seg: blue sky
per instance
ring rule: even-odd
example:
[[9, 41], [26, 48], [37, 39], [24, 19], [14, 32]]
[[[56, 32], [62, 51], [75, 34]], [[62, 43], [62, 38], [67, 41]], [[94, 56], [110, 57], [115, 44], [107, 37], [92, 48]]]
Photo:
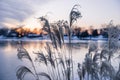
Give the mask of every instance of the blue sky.
[[113, 20], [114, 22], [114, 24], [120, 24], [120, 0], [0, 0], [0, 27], [15, 27], [19, 25], [25, 25], [32, 28], [37, 26], [38, 28], [40, 25], [39, 23], [35, 18], [42, 16], [43, 16], [48, 13], [48, 18], [51, 22], [54, 21], [63, 19], [65, 20], [69, 20], [69, 13], [74, 4], [80, 4], [81, 6], [80, 10], [83, 17], [77, 21], [77, 25], [84, 27], [87, 27], [91, 25], [98, 27], [102, 24], [107, 23], [105, 24], [109, 23], [110, 20]]

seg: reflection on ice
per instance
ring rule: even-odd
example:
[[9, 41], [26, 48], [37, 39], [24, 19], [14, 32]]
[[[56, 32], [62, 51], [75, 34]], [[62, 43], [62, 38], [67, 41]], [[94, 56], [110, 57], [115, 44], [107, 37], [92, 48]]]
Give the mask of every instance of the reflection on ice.
[[[36, 60], [37, 55], [33, 53], [35, 53], [43, 51], [44, 53], [46, 45], [46, 41], [21, 41], [23, 42], [19, 41], [0, 41], [0, 54], [1, 52], [0, 61], [0, 65], [1, 63], [0, 68], [1, 66], [0, 71], [0, 80], [16, 80], [16, 71], [19, 65], [24, 65], [33, 70], [33, 69], [30, 62], [28, 60], [24, 59], [23, 62], [19, 60], [18, 61], [17, 54], [17, 49], [21, 43], [23, 47], [27, 50], [33, 61]], [[81, 63], [83, 62], [86, 55], [87, 52], [88, 54], [88, 48], [89, 50], [88, 44], [89, 46], [90, 41], [85, 41], [87, 42], [80, 42], [72, 43], [72, 49], [71, 47], [72, 51], [71, 49], [73, 56], [72, 55], [73, 59], [73, 65], [76, 65], [74, 68], [76, 71], [77, 69], [77, 63]], [[45, 69], [46, 66], [42, 64], [37, 63], [39, 62], [34, 62], [37, 72], [43, 72], [43, 71], [47, 72], [47, 69]], [[66, 43], [64, 46], [62, 54], [64, 55], [68, 55], [69, 51], [70, 44]], [[104, 41], [94, 41], [95, 44], [97, 44], [98, 48], [101, 49], [103, 48], [103, 44], [107, 43]], [[119, 61], [119, 59], [113, 59], [115, 60], [111, 62], [113, 63], [111, 64], [116, 65], [115, 68], [118, 69]], [[27, 76], [31, 76], [29, 75], [26, 76], [27, 79]], [[74, 72], [75, 74], [77, 73], [75, 72]], [[51, 44], [50, 41], [49, 43]], [[45, 54], [47, 54], [46, 52]], [[50, 66], [49, 64], [48, 66]]]

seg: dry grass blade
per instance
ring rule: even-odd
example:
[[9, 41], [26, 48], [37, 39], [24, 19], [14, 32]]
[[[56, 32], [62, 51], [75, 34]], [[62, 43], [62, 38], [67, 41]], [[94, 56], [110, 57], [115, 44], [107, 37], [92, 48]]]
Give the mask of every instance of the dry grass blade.
[[90, 57], [91, 56], [87, 54], [85, 60], [84, 65], [85, 63], [85, 67], [88, 73], [91, 73], [91, 68], [93, 64], [92, 58]]
[[89, 53], [97, 50], [98, 47], [97, 46], [95, 42], [91, 42], [89, 45]]
[[46, 46], [46, 50], [48, 54], [46, 59], [50, 62], [50, 63], [55, 69], [55, 63], [53, 58], [51, 49], [49, 44], [47, 43], [46, 42], [47, 48]]
[[65, 71], [65, 73], [67, 80], [70, 80], [71, 76], [71, 59], [67, 59], [66, 62], [66, 67], [67, 67]]
[[52, 29], [52, 33], [51, 31], [52, 35], [52, 40], [51, 38], [53, 45], [55, 45], [56, 50], [59, 45], [60, 49], [62, 47], [62, 43], [64, 43], [64, 35], [62, 27], [62, 23], [63, 22], [59, 21], [58, 22], [51, 25]]
[[43, 26], [43, 30], [44, 30], [48, 33], [51, 40], [52, 40], [52, 34], [50, 33], [52, 33], [49, 22], [44, 16], [37, 18], [44, 22]]
[[70, 30], [69, 32], [70, 28], [69, 30], [69, 25], [67, 21], [66, 20], [63, 24], [63, 28], [64, 27], [67, 34], [68, 36], [69, 34]]
[[58, 47], [55, 35], [52, 31], [51, 34], [51, 40], [53, 45], [57, 50]]
[[74, 5], [70, 13], [70, 28], [74, 22], [79, 18], [82, 17], [80, 12], [77, 7], [80, 5]]
[[64, 37], [63, 28], [61, 27], [59, 27], [59, 31], [61, 38], [64, 44]]
[[100, 57], [101, 61], [103, 59], [107, 60], [107, 56], [106, 58], [105, 54], [108, 54], [108, 50], [104, 49], [101, 51]]
[[64, 20], [60, 21], [60, 19], [57, 23], [58, 29], [62, 42], [64, 43], [64, 30], [63, 29], [65, 21]]
[[120, 80], [120, 65], [119, 63], [119, 68], [116, 74], [115, 80]]
[[48, 32], [50, 32], [50, 26], [48, 20], [43, 16], [38, 18], [39, 20], [40, 18], [40, 20], [45, 22], [43, 26], [43, 29]]
[[60, 64], [62, 64], [62, 65], [65, 70], [65, 65], [63, 59], [62, 58], [58, 59], [60, 60]]
[[82, 68], [80, 63], [78, 63], [78, 67], [77, 72], [80, 80], [82, 80], [83, 75], [82, 72]]
[[38, 55], [38, 58], [37, 58], [41, 63], [41, 61], [45, 63], [46, 67], [47, 65], [47, 61], [46, 56], [42, 53], [34, 53]]
[[82, 77], [85, 78], [86, 71], [85, 64], [83, 64], [82, 67]]
[[26, 58], [30, 60], [31, 62], [32, 60], [29, 54], [26, 49], [21, 46], [22, 47], [20, 47], [17, 49], [18, 53], [17, 55], [19, 59]]
[[71, 72], [71, 70], [69, 66], [65, 72], [67, 80], [70, 80]]
[[55, 69], [55, 63], [53, 59], [49, 57], [48, 60]]
[[115, 76], [115, 71], [112, 65], [107, 61], [103, 61], [101, 66], [101, 70], [100, 70], [102, 75], [105, 76], [109, 76], [112, 80]]
[[100, 58], [100, 54], [95, 53], [95, 55], [93, 57], [93, 62], [99, 61], [97, 60]]
[[34, 77], [34, 75], [29, 68], [28, 68], [24, 66], [21, 67], [17, 70], [16, 75], [18, 80], [23, 80], [25, 75], [28, 73], [31, 73]]
[[42, 72], [37, 75], [43, 76], [49, 79], [49, 80], [53, 80], [51, 78], [47, 73]]
[[71, 66], [72, 60], [71, 59], [67, 59], [66, 61], [66, 65], [69, 66]]
[[55, 29], [54, 27], [53, 31], [54, 29], [54, 32], [56, 39], [59, 44], [59, 45], [61, 49], [62, 42], [61, 41], [61, 37], [58, 29], [57, 28]]

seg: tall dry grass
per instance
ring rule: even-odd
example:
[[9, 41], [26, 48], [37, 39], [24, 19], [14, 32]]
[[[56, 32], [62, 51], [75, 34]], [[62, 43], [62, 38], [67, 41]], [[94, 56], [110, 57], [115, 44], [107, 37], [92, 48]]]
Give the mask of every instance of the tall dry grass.
[[[59, 21], [53, 24], [50, 24], [46, 17], [43, 16], [38, 18], [42, 23], [42, 21], [44, 22], [43, 26], [43, 30], [45, 30], [48, 34], [51, 41], [51, 43], [48, 43], [47, 41], [45, 48], [44, 46], [45, 51], [35, 52], [33, 53], [36, 55], [37, 55], [36, 61], [45, 66], [45, 70], [46, 68], [47, 72], [37, 72], [34, 61], [29, 54], [25, 48], [21, 45], [18, 49], [18, 53], [17, 55], [19, 59], [23, 59], [24, 58], [29, 60], [31, 64], [32, 68], [32, 69], [25, 66], [22, 66], [17, 70], [16, 75], [18, 80], [24, 80], [25, 75], [28, 73], [32, 74], [35, 78], [37, 80], [41, 80], [41, 76], [42, 76], [49, 80], [75, 80], [74, 76], [75, 76], [74, 72], [75, 72], [74, 66], [76, 66], [77, 65], [73, 65], [72, 43], [71, 39], [72, 31], [72, 26], [77, 19], [81, 17], [81, 14], [77, 7], [80, 5], [74, 5], [71, 11], [70, 12], [69, 19], [69, 23], [66, 21]], [[116, 71], [114, 67], [111, 62], [112, 61], [114, 57], [114, 53], [119, 49], [117, 44], [118, 44], [119, 31], [118, 26], [114, 26], [114, 25], [110, 23], [108, 26], [108, 29], [106, 30], [108, 34], [108, 42], [103, 49], [99, 49], [95, 42], [91, 42], [88, 49], [88, 54], [87, 52], [83, 63], [78, 63], [77, 67], [79, 68], [76, 70], [79, 78], [79, 80], [120, 80], [120, 63], [119, 65], [119, 69]], [[66, 30], [69, 38], [69, 55], [66, 55], [65, 50], [66, 49], [64, 45], [64, 35], [63, 31], [64, 29]]]

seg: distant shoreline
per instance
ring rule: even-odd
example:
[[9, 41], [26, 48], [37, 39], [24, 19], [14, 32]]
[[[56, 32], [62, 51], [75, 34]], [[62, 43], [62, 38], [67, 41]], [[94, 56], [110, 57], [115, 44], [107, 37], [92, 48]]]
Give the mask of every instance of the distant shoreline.
[[[47, 42], [51, 42], [51, 40], [49, 39], [35, 38], [0, 38], [0, 42], [5, 41], [19, 41], [32, 42], [36, 41], [39, 42], [43, 41]], [[76, 43], [80, 42], [81, 43], [85, 43], [91, 41], [104, 42], [108, 41], [107, 40], [107, 38], [103, 38], [99, 39], [98, 38], [94, 38], [88, 39], [90, 38], [86, 38], [82, 39], [74, 39], [70, 40], [73, 42], [71, 43]], [[69, 43], [69, 40], [67, 38], [63, 38], [66, 39], [64, 41], [65, 43]]]

